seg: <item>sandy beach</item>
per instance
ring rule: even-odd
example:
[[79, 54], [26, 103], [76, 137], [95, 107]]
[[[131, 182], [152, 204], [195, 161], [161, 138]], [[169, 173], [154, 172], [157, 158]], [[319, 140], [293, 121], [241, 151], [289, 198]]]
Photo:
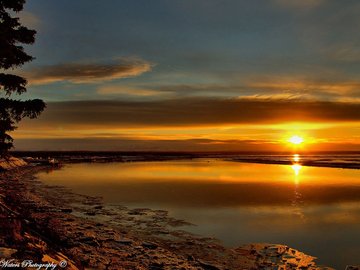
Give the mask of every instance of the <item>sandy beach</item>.
[[48, 166], [21, 167], [0, 174], [1, 214], [1, 223], [0, 254], [2, 259], [14, 259], [19, 262], [26, 260], [32, 260], [38, 263], [55, 263], [59, 266], [67, 264], [66, 269], [332, 269], [315, 265], [315, 258], [287, 246], [267, 244], [251, 244], [232, 249], [226, 248], [217, 240], [194, 235], [176, 228], [186, 223], [186, 221], [173, 219], [166, 211], [147, 209], [132, 209], [125, 207], [112, 208], [103, 205], [102, 198], [75, 194], [69, 189], [59, 186], [47, 186], [36, 179], [33, 175], [39, 172], [54, 169]]

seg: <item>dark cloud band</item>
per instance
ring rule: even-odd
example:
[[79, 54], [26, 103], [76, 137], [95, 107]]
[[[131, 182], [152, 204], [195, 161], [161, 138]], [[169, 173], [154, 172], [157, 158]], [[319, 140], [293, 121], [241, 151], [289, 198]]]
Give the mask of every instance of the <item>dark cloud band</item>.
[[306, 101], [264, 100], [224, 99], [192, 98], [180, 99], [144, 102], [106, 101], [82, 101], [49, 103], [46, 112], [32, 125], [43, 126], [78, 126], [81, 130], [81, 126], [143, 127], [160, 126], [199, 126], [237, 124], [257, 124], [293, 122], [301, 121], [314, 122], [348, 122], [360, 121], [360, 103], [345, 103]]

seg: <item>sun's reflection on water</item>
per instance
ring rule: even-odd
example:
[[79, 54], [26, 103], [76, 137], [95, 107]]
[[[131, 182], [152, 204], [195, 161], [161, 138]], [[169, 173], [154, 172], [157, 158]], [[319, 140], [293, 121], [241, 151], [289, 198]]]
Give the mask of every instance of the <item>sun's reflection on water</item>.
[[291, 167], [294, 173], [294, 197], [292, 203], [293, 208], [294, 206], [294, 214], [295, 214], [300, 217], [300, 219], [304, 222], [307, 220], [303, 211], [302, 199], [302, 195], [299, 189], [300, 179], [300, 172], [303, 166], [299, 163], [301, 159], [299, 154], [294, 154], [292, 159], [293, 163]]
[[293, 165], [291, 167], [294, 172], [295, 176], [295, 182], [297, 185], [299, 181], [298, 177], [302, 168], [302, 165], [300, 163], [301, 158], [299, 154], [294, 154], [292, 159], [293, 163]]
[[301, 172], [302, 166], [300, 164], [296, 163], [297, 164], [293, 164], [291, 167], [293, 170], [295, 174], [295, 176], [299, 176], [300, 170]]

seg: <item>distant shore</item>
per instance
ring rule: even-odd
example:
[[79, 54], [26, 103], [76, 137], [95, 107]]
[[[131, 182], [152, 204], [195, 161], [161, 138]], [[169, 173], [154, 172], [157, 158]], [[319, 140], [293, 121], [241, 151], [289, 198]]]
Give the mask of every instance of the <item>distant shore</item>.
[[[125, 162], [148, 161], [159, 161], [199, 159], [204, 158], [219, 159], [229, 161], [248, 163], [270, 164], [289, 165], [298, 164], [302, 166], [336, 168], [351, 169], [360, 169], [360, 152], [323, 152], [296, 154], [300, 157], [299, 161], [293, 161], [294, 153], [245, 152], [211, 153], [183, 152], [99, 152], [77, 151], [41, 151], [39, 152], [14, 152], [15, 156], [22, 157], [35, 157], [44, 160], [54, 158], [63, 163], [99, 162]], [[347, 157], [347, 160], [339, 160], [335, 157]]]
[[46, 186], [35, 178], [36, 173], [55, 169], [50, 166], [27, 166], [10, 171], [0, 173], [0, 211], [1, 217], [0, 250], [0, 258], [22, 260], [29, 259], [39, 262], [54, 262], [59, 264], [66, 260], [69, 269], [210, 269], [264, 269], [264, 267], [285, 267], [294, 266], [309, 269], [331, 269], [329, 268], [316, 266], [314, 258], [286, 246], [269, 244], [250, 244], [231, 249], [225, 247], [215, 239], [206, 238], [185, 232], [180, 229], [187, 221], [173, 219], [165, 210], [141, 209], [130, 209], [125, 206], [111, 207], [104, 205], [101, 198], [75, 194], [69, 189], [59, 186]]
[[[301, 161], [295, 164], [300, 164], [301, 166], [318, 167], [334, 168], [351, 169], [360, 169], [360, 163], [353, 163], [329, 162], [314, 161], [308, 160], [304, 160], [306, 161]], [[267, 164], [282, 165], [292, 165], [296, 163], [292, 161], [273, 160], [267, 159], [254, 159], [237, 157], [237, 158], [228, 159], [231, 161], [247, 163]]]

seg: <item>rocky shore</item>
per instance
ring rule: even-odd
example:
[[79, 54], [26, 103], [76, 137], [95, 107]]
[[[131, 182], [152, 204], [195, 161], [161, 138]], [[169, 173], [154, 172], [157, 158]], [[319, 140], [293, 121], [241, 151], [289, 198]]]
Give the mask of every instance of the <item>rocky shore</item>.
[[60, 186], [47, 186], [37, 180], [35, 174], [40, 171], [53, 169], [48, 166], [27, 167], [27, 166], [0, 173], [0, 261], [18, 263], [28, 260], [46, 265], [52, 263], [59, 269], [148, 269], [152, 270], [169, 269], [203, 269], [207, 270], [230, 269], [332, 269], [325, 267], [317, 266], [313, 257], [284, 245], [262, 244], [251, 244], [232, 249], [226, 248], [216, 240], [194, 235], [181, 230], [181, 226], [188, 223], [170, 217], [166, 211], [147, 209], [132, 209], [122, 206], [104, 206], [101, 198], [75, 194], [70, 190]]
[[6, 158], [0, 158], [0, 171], [4, 171], [14, 169], [20, 167], [25, 166], [28, 164], [22, 159], [13, 157], [10, 157]]

